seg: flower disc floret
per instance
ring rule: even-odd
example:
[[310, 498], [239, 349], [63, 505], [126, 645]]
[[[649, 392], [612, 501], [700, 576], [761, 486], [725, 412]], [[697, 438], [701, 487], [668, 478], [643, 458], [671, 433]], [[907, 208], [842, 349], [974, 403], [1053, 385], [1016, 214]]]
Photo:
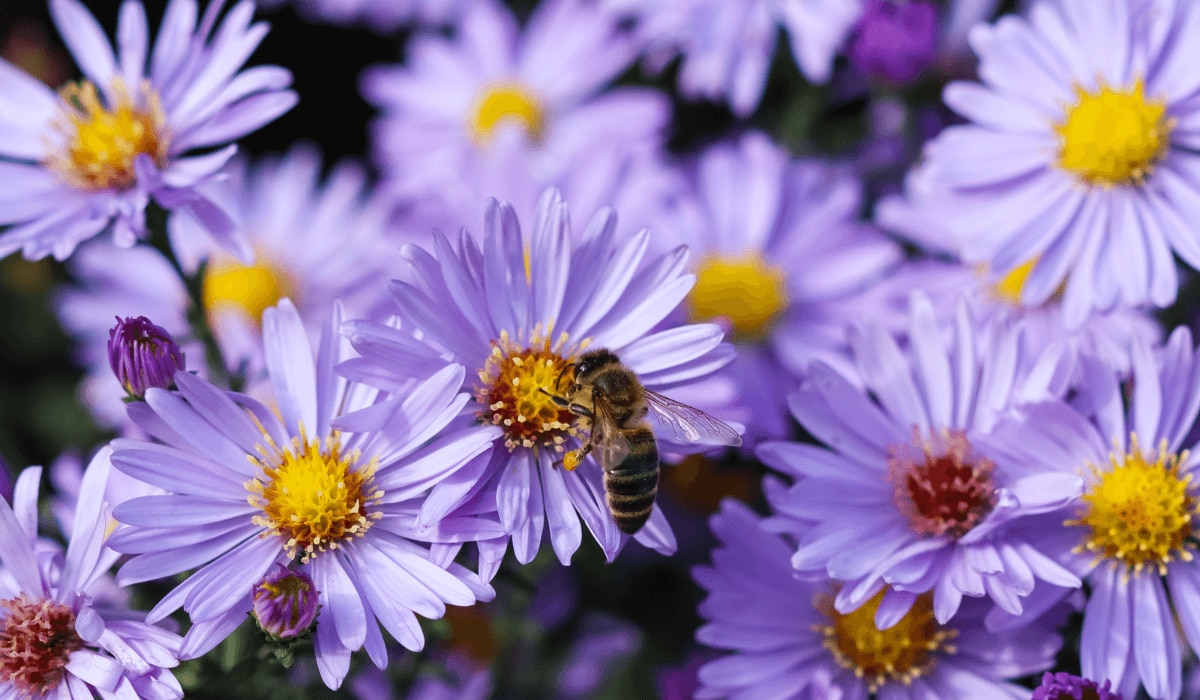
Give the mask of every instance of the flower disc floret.
[[529, 88], [519, 83], [505, 82], [491, 85], [483, 90], [472, 109], [468, 128], [476, 143], [485, 144], [490, 141], [497, 126], [503, 123], [516, 123], [522, 127], [530, 141], [537, 142], [542, 139], [545, 123], [545, 110], [541, 103]]
[[965, 434], [959, 430], [931, 431], [927, 440], [916, 430], [913, 443], [894, 445], [889, 448], [888, 464], [889, 476], [894, 486], [894, 500], [914, 531], [926, 536], [946, 536], [956, 539], [962, 537], [990, 514], [996, 503], [996, 490], [993, 480], [994, 462], [975, 453]]
[[1167, 564], [1175, 560], [1192, 561], [1195, 546], [1189, 539], [1193, 534], [1198, 502], [1192, 474], [1180, 474], [1180, 463], [1187, 460], [1187, 452], [1178, 455], [1168, 452], [1165, 440], [1152, 462], [1144, 456], [1135, 433], [1131, 438], [1129, 450], [1123, 454], [1110, 454], [1111, 469], [1105, 472], [1089, 464], [1095, 482], [1082, 496], [1083, 505], [1077, 518], [1066, 521], [1067, 525], [1087, 528], [1088, 532], [1084, 543], [1076, 547], [1077, 552], [1091, 552], [1136, 575], [1149, 566], [1155, 567], [1160, 575], [1167, 575]]
[[509, 449], [543, 447], [562, 453], [566, 439], [579, 435], [575, 425], [576, 415], [553, 401], [552, 396], [561, 396], [574, 378], [570, 368], [576, 358], [568, 343], [568, 336], [563, 332], [553, 344], [549, 333], [543, 335], [538, 327], [533, 333], [528, 346], [514, 341], [507, 331], [502, 331], [499, 340], [494, 341], [484, 367], [478, 374], [480, 383], [476, 392], [476, 400], [485, 407], [480, 410], [480, 418], [505, 430], [504, 444]]
[[899, 622], [885, 630], [878, 630], [875, 621], [875, 615], [886, 592], [882, 590], [860, 607], [849, 614], [838, 613], [829, 598], [820, 600], [818, 606], [832, 621], [827, 625], [820, 625], [816, 628], [824, 637], [824, 645], [833, 655], [839, 665], [851, 671], [866, 683], [872, 694], [888, 683], [897, 682], [908, 685], [915, 679], [932, 671], [940, 654], [952, 654], [956, 651], [951, 642], [957, 634], [956, 630], [940, 627], [934, 617], [931, 593], [921, 595], [909, 611]]
[[263, 312], [283, 298], [298, 298], [298, 286], [287, 272], [264, 256], [259, 255], [254, 264], [247, 265], [231, 258], [225, 259], [210, 266], [205, 273], [202, 290], [202, 301], [207, 313], [212, 314], [223, 309], [231, 309], [243, 314], [255, 324], [260, 324]]
[[165, 117], [157, 94], [147, 80], [141, 83], [136, 100], [122, 78], [113, 79], [111, 94], [115, 96], [112, 106], [103, 103], [94, 84], [89, 81], [67, 85], [59, 92], [63, 105], [63, 115], [57, 126], [65, 137], [66, 149], [50, 156], [49, 165], [67, 182], [79, 188], [91, 190], [127, 188], [136, 182], [135, 159], [140, 155], [146, 154], [160, 167], [165, 166], [170, 138]]
[[62, 679], [71, 653], [82, 648], [85, 644], [75, 631], [75, 614], [69, 606], [49, 600], [34, 598], [22, 593], [16, 597], [0, 601], [6, 613], [0, 625], [0, 682], [10, 683], [24, 697], [40, 696], [58, 686]]
[[1117, 89], [1103, 84], [1095, 93], [1076, 86], [1077, 102], [1067, 110], [1064, 121], [1055, 127], [1062, 140], [1058, 164], [1088, 184], [1108, 186], [1143, 182], [1166, 153], [1174, 122], [1166, 117], [1166, 102], [1161, 100], [1149, 100], [1145, 97], [1143, 80], [1138, 79], [1129, 88]]
[[347, 455], [342, 452], [340, 435], [335, 432], [324, 441], [308, 438], [301, 425], [300, 436], [294, 437], [288, 446], [281, 448], [266, 436], [267, 447], [259, 447], [260, 458], [250, 458], [262, 471], [262, 475], [246, 483], [249, 504], [261, 509], [263, 514], [254, 516], [253, 522], [285, 540], [286, 555], [307, 562], [319, 553], [337, 548], [344, 541], [353, 537], [361, 537], [383, 513], [372, 510], [385, 493], [374, 486], [375, 460], [359, 467], [361, 455], [357, 450]]
[[771, 264], [757, 251], [742, 254], [729, 255], [713, 254], [705, 257], [695, 266], [696, 282], [687, 300], [690, 316], [693, 321], [706, 321], [720, 318], [727, 319], [732, 326], [735, 339], [754, 340], [765, 338], [788, 304], [784, 270]]

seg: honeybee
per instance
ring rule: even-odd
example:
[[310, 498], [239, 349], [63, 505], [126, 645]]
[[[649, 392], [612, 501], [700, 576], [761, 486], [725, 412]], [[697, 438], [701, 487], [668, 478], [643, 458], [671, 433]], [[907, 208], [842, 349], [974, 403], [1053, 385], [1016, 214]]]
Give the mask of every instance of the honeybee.
[[701, 411], [646, 389], [633, 371], [623, 365], [616, 354], [606, 348], [585, 352], [574, 366], [574, 380], [565, 397], [549, 394], [555, 403], [581, 416], [589, 433], [581, 448], [565, 454], [562, 464], [568, 470], [575, 469], [590, 452], [604, 470], [604, 485], [608, 507], [621, 530], [628, 534], [635, 534], [648, 520], [654, 503], [659, 475], [659, 459], [655, 435], [645, 417], [652, 412], [660, 426], [669, 429], [675, 442], [738, 446], [743, 442], [733, 428]]

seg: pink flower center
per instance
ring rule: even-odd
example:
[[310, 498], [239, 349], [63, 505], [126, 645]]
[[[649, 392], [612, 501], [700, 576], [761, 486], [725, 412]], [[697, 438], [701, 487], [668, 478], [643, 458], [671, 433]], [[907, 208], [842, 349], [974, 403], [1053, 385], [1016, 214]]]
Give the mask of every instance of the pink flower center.
[[56, 687], [61, 681], [71, 653], [83, 647], [84, 643], [75, 630], [75, 615], [69, 606], [47, 600], [31, 598], [22, 593], [17, 597], [0, 601], [0, 606], [7, 610], [7, 615], [0, 624], [0, 681], [11, 683], [23, 697], [41, 695]]
[[913, 442], [890, 446], [888, 459], [889, 475], [895, 489], [894, 500], [914, 531], [927, 536], [946, 536], [956, 539], [963, 536], [982, 521], [993, 510], [996, 500], [993, 478], [994, 463], [985, 457], [974, 453], [965, 435], [959, 430], [931, 431], [927, 440], [916, 429]]

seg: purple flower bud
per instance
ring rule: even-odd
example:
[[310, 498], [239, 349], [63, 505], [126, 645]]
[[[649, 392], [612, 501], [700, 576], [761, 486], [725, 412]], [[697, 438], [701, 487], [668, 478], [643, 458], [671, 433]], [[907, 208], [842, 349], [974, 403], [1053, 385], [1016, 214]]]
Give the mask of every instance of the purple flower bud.
[[134, 318], [117, 319], [117, 323], [110, 331], [107, 345], [110, 367], [127, 392], [132, 396], [142, 398], [148, 388], [155, 387], [168, 388], [172, 386], [174, 373], [185, 368], [184, 354], [169, 333], [143, 316]]
[[252, 598], [253, 607], [252, 612], [260, 628], [269, 636], [278, 640], [288, 640], [299, 636], [313, 626], [319, 610], [318, 593], [312, 579], [304, 572], [291, 570], [276, 562], [276, 568], [254, 587]]
[[860, 71], [870, 75], [881, 76], [895, 83], [906, 83], [916, 79], [930, 66], [936, 57], [938, 38], [938, 16], [933, 4], [927, 0], [868, 0], [859, 22], [849, 53], [852, 64]]
[[1046, 672], [1043, 677], [1042, 683], [1033, 693], [1031, 700], [1122, 700], [1122, 695], [1111, 690], [1111, 681], [1105, 680], [1102, 686], [1096, 682], [1066, 673], [1054, 673]]

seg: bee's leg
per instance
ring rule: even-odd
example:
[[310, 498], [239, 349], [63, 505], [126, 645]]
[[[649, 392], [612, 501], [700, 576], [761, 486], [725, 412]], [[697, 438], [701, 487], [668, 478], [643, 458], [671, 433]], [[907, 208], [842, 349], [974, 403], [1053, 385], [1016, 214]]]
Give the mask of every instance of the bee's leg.
[[580, 465], [583, 460], [590, 452], [592, 448], [592, 444], [588, 440], [580, 449], [572, 451], [566, 453], [561, 463], [567, 471], [572, 471]]

